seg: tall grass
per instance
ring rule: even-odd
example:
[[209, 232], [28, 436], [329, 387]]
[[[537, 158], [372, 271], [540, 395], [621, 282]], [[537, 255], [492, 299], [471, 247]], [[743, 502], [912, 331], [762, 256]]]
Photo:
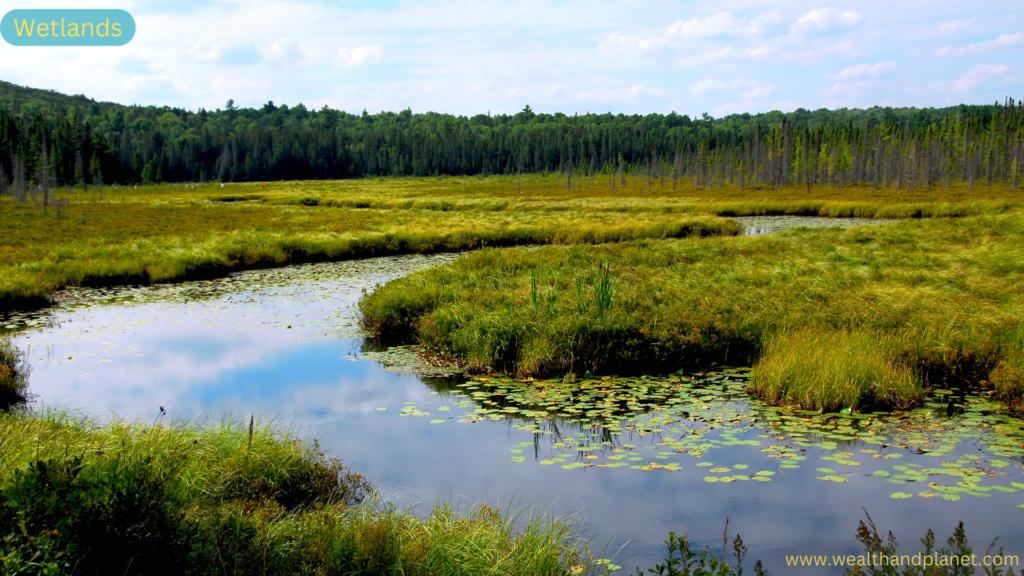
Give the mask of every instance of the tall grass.
[[195, 191], [165, 184], [101, 195], [73, 191], [65, 211], [73, 216], [57, 221], [26, 205], [7, 202], [0, 204], [0, 310], [43, 305], [54, 290], [68, 285], [146, 283], [219, 275], [238, 268], [416, 252], [455, 251], [487, 246], [621, 242], [629, 240], [736, 234], [738, 226], [715, 216], [779, 214], [905, 218], [996, 215], [1019, 210], [1023, 205], [1013, 192], [999, 188], [970, 192], [964, 187], [931, 191], [874, 191], [867, 187], [821, 188], [808, 195], [803, 188], [744, 190], [731, 186], [710, 190], [687, 185], [650, 191], [643, 182], [632, 182], [610, 194], [604, 185], [579, 182], [573, 190], [566, 190], [560, 176], [527, 175], [521, 191], [514, 177], [370, 178], [346, 181], [269, 183], [267, 190], [256, 184], [230, 184], [227, 192], [214, 185], [197, 185]]
[[[1017, 240], [1024, 231], [1024, 217], [1014, 214], [906, 221], [891, 225], [824, 230], [795, 229], [765, 236], [647, 241], [595, 246], [560, 246], [523, 250], [482, 250], [442, 267], [422, 271], [386, 284], [361, 301], [365, 327], [385, 336], [414, 337], [440, 352], [465, 358], [472, 369], [507, 371], [521, 376], [592, 372], [614, 373], [665, 371], [715, 364], [751, 365], [762, 358], [772, 335], [809, 329], [850, 349], [849, 356], [866, 355], [860, 364], [833, 362], [820, 366], [833, 372], [804, 370], [812, 390], [853, 382], [867, 394], [858, 399], [843, 392], [816, 403], [792, 386], [775, 385], [772, 399], [821, 407], [841, 401], [848, 406], [878, 402], [899, 406], [913, 404], [923, 387], [968, 386], [985, 381], [1000, 362], [1007, 361], [1024, 324], [1023, 247]], [[604, 262], [610, 262], [615, 298], [601, 317], [592, 296]], [[531, 270], [536, 270], [538, 286], [561, 294], [552, 309], [529, 305]], [[877, 377], [877, 390], [863, 383]], [[772, 349], [777, 356], [785, 349], [781, 343]], [[918, 385], [908, 385], [907, 373]]]
[[59, 412], [0, 414], [0, 549], [0, 574], [370, 574], [569, 574], [573, 565], [594, 572], [567, 523], [541, 518], [525, 520], [484, 507], [466, 512], [440, 506], [424, 519], [415, 518], [380, 500], [366, 479], [309, 445], [258, 421], [253, 427], [228, 423], [204, 428], [191, 425], [149, 426], [117, 421], [105, 425]]
[[895, 364], [878, 335], [858, 332], [806, 329], [771, 336], [766, 339], [761, 357], [754, 366], [750, 388], [765, 399], [772, 403], [788, 402], [810, 409], [836, 410], [842, 407], [877, 405], [904, 408], [920, 400], [923, 386], [909, 367]]

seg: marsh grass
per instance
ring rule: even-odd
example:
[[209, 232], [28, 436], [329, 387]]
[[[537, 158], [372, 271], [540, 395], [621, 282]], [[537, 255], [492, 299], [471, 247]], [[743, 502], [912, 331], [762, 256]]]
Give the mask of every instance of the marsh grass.
[[[702, 368], [711, 364], [752, 365], [761, 358], [778, 374], [811, 379], [797, 386], [780, 382], [763, 392], [774, 401], [823, 408], [838, 402], [856, 408], [862, 404], [912, 405], [927, 387], [973, 386], [986, 381], [999, 362], [1009, 361], [1022, 329], [1024, 249], [1017, 240], [1024, 231], [1024, 217], [1015, 213], [950, 219], [916, 219], [888, 225], [825, 230], [793, 229], [766, 236], [645, 241], [589, 246], [550, 246], [524, 250], [483, 249], [443, 267], [421, 271], [382, 286], [360, 303], [365, 327], [380, 334], [412, 336], [439, 352], [467, 359], [472, 370], [510, 372], [522, 377], [591, 372], [609, 374], [671, 372], [681, 368]], [[788, 352], [781, 341], [772, 347], [773, 360], [764, 352], [773, 335], [810, 330], [825, 344], [840, 346], [849, 358], [864, 354], [857, 362], [829, 362], [819, 356], [816, 369], [796, 367], [797, 349]], [[609, 261], [615, 301], [599, 316], [591, 288], [599, 283], [598, 265]], [[563, 295], [551, 310], [529, 304], [532, 270], [539, 286], [552, 286]], [[814, 348], [813, 338], [799, 344], [804, 349]], [[820, 400], [802, 393], [825, 394]]]
[[341, 181], [272, 182], [264, 189], [257, 183], [231, 184], [223, 192], [214, 184], [196, 185], [194, 190], [168, 184], [112, 191], [106, 195], [73, 191], [67, 194], [69, 212], [81, 217], [53, 220], [27, 205], [5, 202], [0, 207], [0, 310], [45, 305], [53, 291], [68, 285], [109, 285], [161, 282], [222, 275], [241, 268], [279, 266], [296, 262], [345, 259], [393, 254], [467, 250], [485, 246], [624, 242], [630, 240], [737, 234], [739, 226], [719, 216], [775, 214], [901, 218], [996, 215], [1019, 210], [1022, 205], [1016, 193], [999, 187], [968, 192], [966, 187], [929, 191], [874, 191], [867, 187], [821, 188], [807, 194], [803, 188], [744, 190], [732, 186], [711, 190], [681, 184], [676, 190], [650, 189], [638, 181], [609, 193], [604, 185], [579, 182], [568, 191], [561, 175], [526, 175], [520, 185], [516, 177], [371, 178]]
[[879, 335], [858, 332], [806, 329], [771, 336], [766, 339], [761, 356], [752, 370], [750, 389], [772, 403], [788, 402], [805, 408], [835, 411], [841, 408], [872, 405], [905, 408], [920, 401], [923, 386], [910, 368], [895, 363], [884, 343], [879, 342]]
[[63, 574], [568, 574], [571, 566], [580, 564], [588, 574], [595, 570], [578, 546], [571, 524], [543, 517], [522, 519], [513, 511], [503, 513], [483, 506], [472, 511], [440, 506], [422, 520], [381, 501], [365, 478], [319, 452], [314, 444], [301, 442], [266, 422], [255, 422], [251, 429], [243, 424], [150, 426], [116, 421], [104, 425], [57, 412], [0, 415], [0, 574], [42, 573]]

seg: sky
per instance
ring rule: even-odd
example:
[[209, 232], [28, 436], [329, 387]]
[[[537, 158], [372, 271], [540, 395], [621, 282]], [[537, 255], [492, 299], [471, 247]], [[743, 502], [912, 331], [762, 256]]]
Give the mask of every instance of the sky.
[[[1024, 4], [1017, 0], [992, 0], [986, 3], [945, 0], [776, 1], [726, 0], [711, 2], [636, 0], [381, 0], [327, 1], [249, 0], [105, 1], [76, 2], [74, 8], [121, 8], [132, 14], [138, 26], [134, 39], [123, 47], [16, 47], [0, 41], [0, 80], [120, 103], [218, 109], [230, 99], [247, 108], [267, 103], [336, 108], [352, 112], [412, 109], [465, 115], [515, 113], [527, 105], [539, 112], [681, 113], [693, 116], [781, 110], [883, 106], [939, 107], [963, 103], [982, 104], [1024, 97]], [[0, 1], [0, 15], [15, 8], [63, 8], [68, 2]]]

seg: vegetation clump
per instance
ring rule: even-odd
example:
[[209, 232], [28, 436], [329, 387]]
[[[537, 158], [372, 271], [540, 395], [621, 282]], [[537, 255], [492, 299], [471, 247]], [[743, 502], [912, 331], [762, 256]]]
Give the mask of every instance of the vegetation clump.
[[895, 362], [878, 338], [861, 332], [806, 329], [771, 336], [766, 339], [762, 353], [753, 370], [750, 388], [771, 403], [791, 403], [807, 408], [834, 411], [844, 407], [872, 405], [899, 408], [905, 408], [920, 401], [923, 390], [920, 382], [911, 369]]
[[0, 411], [7, 410], [16, 405], [22, 403], [27, 399], [29, 366], [25, 358], [25, 353], [13, 346], [9, 340], [0, 338]]
[[115, 421], [102, 427], [89, 420], [74, 421], [66, 414], [0, 414], [0, 574], [284, 574], [568, 574], [572, 565], [588, 566], [567, 524], [536, 518], [525, 522], [485, 506], [468, 512], [440, 506], [424, 519], [416, 519], [380, 501], [367, 480], [338, 461], [324, 457], [315, 447], [276, 431], [269, 424], [211, 426], [145, 426]]

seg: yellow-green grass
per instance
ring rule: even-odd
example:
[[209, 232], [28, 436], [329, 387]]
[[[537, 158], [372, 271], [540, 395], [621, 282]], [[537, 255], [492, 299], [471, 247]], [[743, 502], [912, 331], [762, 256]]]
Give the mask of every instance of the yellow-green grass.
[[416, 518], [380, 501], [364, 478], [270, 425], [168, 426], [115, 422], [104, 425], [58, 413], [28, 413], [0, 414], [0, 569], [1, 574], [41, 573], [194, 574], [570, 574], [573, 566], [596, 572], [591, 559], [583, 553], [570, 525], [548, 518], [520, 518], [513, 512], [486, 508], [454, 511], [447, 505], [438, 506], [427, 518]]
[[[473, 369], [507, 371], [523, 376], [589, 371], [607, 373], [668, 371], [717, 363], [737, 365], [765, 361], [756, 390], [772, 400], [826, 409], [880, 402], [897, 406], [913, 404], [925, 386], [968, 385], [985, 381], [1024, 333], [1024, 247], [1019, 240], [1024, 231], [1024, 217], [1017, 213], [956, 218], [907, 220], [892, 224], [826, 230], [794, 229], [764, 236], [645, 241], [596, 246], [558, 246], [514, 250], [484, 249], [449, 264], [390, 282], [362, 300], [365, 326], [385, 336], [413, 336], [441, 352], [466, 358]], [[774, 363], [784, 375], [783, 343], [767, 347], [773, 335], [803, 329], [817, 330], [823, 340], [847, 341], [849, 355], [867, 354], [856, 363], [820, 363], [820, 374], [805, 366], [800, 386], [771, 385], [768, 369]], [[599, 316], [596, 291], [605, 262], [611, 265], [612, 305]], [[843, 393], [830, 387], [843, 381], [854, 388]], [[880, 370], [882, 381], [876, 381], [869, 367]], [[906, 370], [913, 375], [915, 386], [907, 386]]]
[[644, 179], [630, 179], [628, 186], [609, 191], [607, 177], [575, 177], [573, 191], [566, 188], [564, 175], [527, 175], [521, 179], [507, 176], [367, 179], [339, 181], [228, 184], [222, 191], [217, 184], [155, 186], [64, 192], [70, 201], [57, 221], [53, 208], [42, 210], [5, 199], [0, 205], [0, 309], [42, 304], [55, 290], [68, 285], [160, 282], [222, 274], [242, 267], [277, 266], [293, 262], [415, 252], [452, 251], [487, 246], [616, 242], [630, 239], [736, 234], [738, 226], [717, 216], [752, 214], [814, 214], [832, 216], [893, 217], [954, 216], [1010, 213], [1020, 208], [1017, 192], [1000, 187], [897, 191], [854, 187], [806, 191], [802, 188], [742, 190], [735, 186], [711, 190], [654, 181], [650, 191]]
[[751, 387], [769, 401], [775, 403], [786, 402], [810, 408], [830, 407], [852, 407], [863, 403], [904, 408], [920, 401], [922, 391], [920, 383], [908, 366], [896, 364], [877, 334], [839, 330], [802, 329], [793, 332], [776, 334], [765, 340], [761, 358], [757, 361], [752, 374]]

